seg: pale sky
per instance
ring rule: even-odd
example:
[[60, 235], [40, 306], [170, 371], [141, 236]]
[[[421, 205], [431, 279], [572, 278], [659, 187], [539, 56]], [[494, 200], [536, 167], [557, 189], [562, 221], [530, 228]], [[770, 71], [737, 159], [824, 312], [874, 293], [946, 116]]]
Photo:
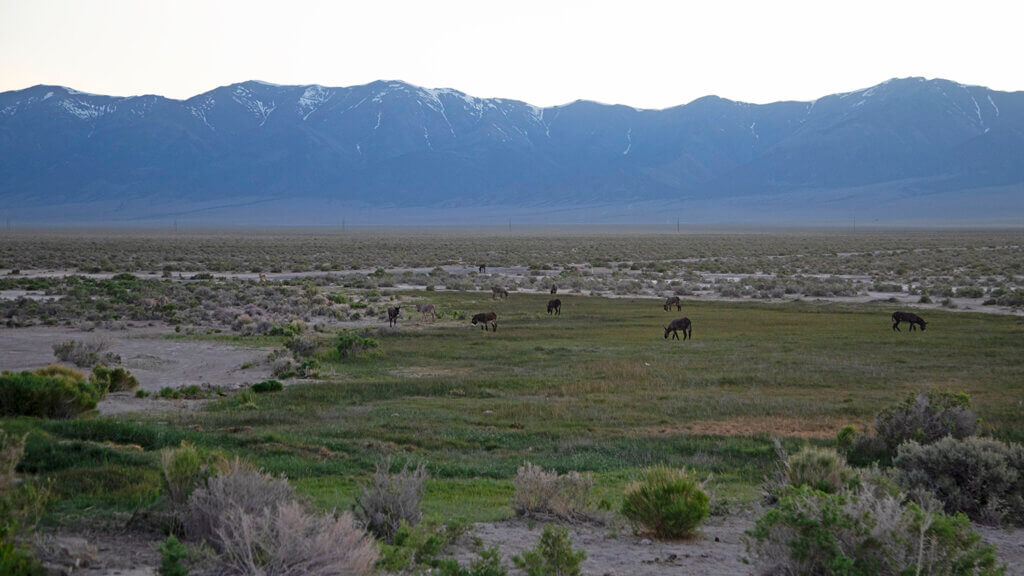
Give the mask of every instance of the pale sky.
[[116, 95], [158, 94], [183, 99], [222, 85], [252, 79], [284, 84], [358, 85], [378, 79], [401, 80], [427, 87], [452, 87], [475, 96], [514, 98], [544, 107], [584, 99], [649, 108], [671, 107], [710, 94], [756, 103], [784, 100], [811, 100], [827, 94], [871, 86], [889, 78], [911, 76], [937, 77], [1004, 90], [1024, 90], [1023, 1], [950, 0], [650, 1], [363, 1], [359, 2], [228, 0], [0, 0], [0, 92], [39, 84], [58, 84], [89, 92]]

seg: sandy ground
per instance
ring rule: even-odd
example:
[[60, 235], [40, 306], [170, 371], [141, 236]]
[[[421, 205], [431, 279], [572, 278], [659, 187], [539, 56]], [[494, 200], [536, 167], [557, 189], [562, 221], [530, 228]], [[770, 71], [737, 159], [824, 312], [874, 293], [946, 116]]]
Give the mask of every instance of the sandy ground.
[[[670, 574], [677, 575], [725, 576], [758, 574], [753, 566], [743, 562], [747, 556], [743, 538], [745, 532], [753, 527], [755, 518], [761, 514], [761, 510], [747, 510], [724, 517], [710, 517], [701, 529], [701, 535], [691, 540], [659, 542], [633, 535], [630, 530], [619, 525], [598, 526], [585, 524], [569, 526], [570, 535], [575, 549], [584, 549], [587, 554], [582, 573], [589, 576], [649, 576]], [[477, 524], [469, 537], [464, 537], [455, 549], [455, 557], [465, 565], [475, 559], [478, 548], [471, 545], [472, 537], [479, 537], [485, 549], [497, 545], [505, 559], [534, 547], [545, 523], [514, 519], [502, 522]], [[1007, 565], [1007, 575], [1024, 576], [1024, 529], [1008, 530], [974, 526], [986, 542], [996, 546], [999, 560]], [[513, 568], [509, 574], [521, 573]], [[506, 563], [512, 568], [511, 560]]]
[[[743, 539], [745, 531], [753, 527], [754, 519], [762, 513], [760, 509], [743, 511], [724, 517], [711, 517], [705, 523], [699, 536], [690, 540], [661, 542], [634, 535], [622, 523], [568, 525], [574, 549], [584, 549], [587, 554], [582, 573], [588, 576], [651, 576], [667, 574], [685, 576], [725, 576], [758, 574], [753, 566], [744, 562], [746, 551]], [[163, 535], [116, 530], [92, 530], [84, 532], [71, 531], [60, 534], [61, 538], [88, 542], [88, 563], [73, 573], [87, 575], [146, 576], [156, 574], [159, 561], [158, 545], [163, 541]], [[545, 523], [517, 518], [500, 522], [476, 524], [471, 532], [459, 540], [451, 549], [453, 556], [466, 566], [476, 558], [479, 550], [497, 545], [512, 576], [523, 574], [511, 562], [511, 557], [535, 546]], [[996, 546], [999, 560], [1006, 565], [1008, 575], [1024, 576], [1024, 529], [1018, 528], [1012, 530], [975, 526], [985, 541]], [[480, 539], [483, 548], [474, 546], [474, 538]]]
[[[586, 524], [568, 526], [574, 549], [585, 549], [587, 556], [582, 566], [582, 574], [598, 576], [650, 576], [667, 574], [734, 575], [754, 574], [752, 567], [743, 563], [745, 548], [741, 539], [745, 531], [754, 525], [747, 513], [735, 516], [710, 518], [702, 528], [701, 535], [691, 540], [662, 542], [634, 536], [628, 528], [618, 525], [599, 526]], [[470, 535], [480, 538], [484, 548], [497, 545], [505, 559], [534, 547], [544, 527], [544, 523], [518, 519], [501, 522], [477, 524]], [[467, 543], [473, 538], [463, 538], [455, 549], [455, 557], [466, 565], [476, 558], [476, 549]], [[522, 573], [512, 568], [511, 574]], [[507, 564], [512, 567], [510, 559]]]
[[[243, 347], [208, 341], [163, 338], [174, 330], [163, 326], [136, 326], [125, 330], [94, 330], [89, 332], [67, 327], [0, 328], [0, 368], [13, 371], [28, 370], [56, 362], [51, 348], [54, 343], [71, 339], [80, 340], [101, 339], [109, 344], [108, 351], [121, 356], [123, 364], [138, 378], [142, 390], [156, 392], [165, 387], [177, 388], [192, 385], [232, 388], [269, 379], [270, 368], [265, 361], [267, 349]], [[110, 393], [97, 405], [101, 415], [140, 411], [151, 412], [196, 406], [197, 401], [136, 398], [133, 392]], [[252, 363], [251, 368], [241, 369], [243, 363]]]

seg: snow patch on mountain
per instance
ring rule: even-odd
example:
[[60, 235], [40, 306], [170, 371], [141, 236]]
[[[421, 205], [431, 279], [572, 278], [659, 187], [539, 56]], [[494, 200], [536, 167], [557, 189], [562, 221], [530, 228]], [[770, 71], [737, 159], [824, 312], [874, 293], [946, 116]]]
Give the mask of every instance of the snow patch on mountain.
[[298, 113], [304, 121], [313, 113], [332, 98], [334, 94], [333, 90], [317, 85], [307, 87], [298, 101]]
[[107, 105], [95, 105], [86, 101], [76, 99], [74, 100], [66, 98], [59, 103], [59, 106], [68, 113], [82, 120], [86, 120], [98, 118], [108, 113], [112, 113], [117, 109], [116, 105], [111, 104]]
[[272, 101], [268, 104], [258, 99], [254, 93], [244, 86], [240, 85], [235, 87], [232, 96], [233, 100], [247, 109], [259, 122], [259, 126], [263, 126], [270, 115], [276, 108], [276, 102]]
[[991, 96], [992, 95], [988, 95], [988, 100], [995, 111], [997, 117], [998, 117], [1000, 113], [999, 109], [996, 105]]
[[628, 128], [626, 135], [627, 145], [621, 155], [628, 155], [631, 149], [632, 142], [631, 141], [631, 134], [632, 128]]
[[203, 123], [205, 125], [212, 130], [217, 131], [208, 121], [206, 116], [206, 112], [214, 107], [216, 103], [215, 99], [211, 96], [207, 96], [202, 103], [197, 106], [189, 106], [189, 109], [192, 115], [200, 119]]

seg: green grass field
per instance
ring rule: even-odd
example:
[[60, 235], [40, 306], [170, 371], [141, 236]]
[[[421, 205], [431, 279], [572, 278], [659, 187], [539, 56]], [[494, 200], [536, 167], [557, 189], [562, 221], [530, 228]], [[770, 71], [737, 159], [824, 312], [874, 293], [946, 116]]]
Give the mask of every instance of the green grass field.
[[[444, 292], [398, 293], [435, 303], [439, 311], [498, 312], [500, 329], [495, 333], [469, 327], [469, 321], [420, 323], [409, 301], [398, 330], [378, 333], [384, 353], [382, 358], [344, 361], [323, 354], [322, 382], [295, 384], [278, 393], [257, 396], [255, 407], [245, 407], [229, 396], [201, 411], [112, 419], [93, 417], [73, 421], [5, 420], [0, 425], [12, 432], [32, 432], [22, 470], [52, 477], [60, 501], [55, 510], [66, 515], [94, 515], [123, 511], [154, 501], [160, 490], [158, 451], [184, 440], [251, 459], [273, 473], [284, 473], [313, 501], [325, 507], [348, 508], [356, 487], [384, 454], [426, 461], [431, 475], [424, 507], [441, 518], [494, 519], [510, 515], [511, 478], [524, 460], [561, 471], [590, 471], [595, 475], [597, 498], [617, 507], [622, 487], [644, 466], [662, 461], [714, 474], [717, 496], [740, 503], [757, 497], [760, 480], [774, 466], [773, 434], [793, 447], [802, 442], [831, 443], [842, 424], [870, 425], [876, 411], [919, 389], [944, 388], [970, 393], [986, 434], [1024, 441], [1024, 325], [1019, 317], [929, 311], [927, 332], [891, 331], [891, 306], [800, 302], [781, 304], [685, 301], [682, 313], [662, 311], [661, 301], [562, 295], [562, 316], [550, 317], [544, 311], [549, 296], [514, 293], [508, 301], [492, 301], [489, 294]], [[693, 341], [664, 340], [662, 326], [683, 314], [693, 321]]]

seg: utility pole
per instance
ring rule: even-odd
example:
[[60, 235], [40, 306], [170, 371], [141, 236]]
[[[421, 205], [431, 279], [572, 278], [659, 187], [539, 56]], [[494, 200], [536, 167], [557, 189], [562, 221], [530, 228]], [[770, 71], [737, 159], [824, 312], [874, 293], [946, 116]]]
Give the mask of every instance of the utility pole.
[[677, 218], [676, 229], [677, 233], [681, 232], [680, 231], [680, 220], [678, 216]]
[[508, 222], [508, 230], [510, 233], [512, 229], [511, 218], [511, 217], [509, 217]]
[[178, 231], [178, 221], [176, 217], [173, 222], [173, 230], [176, 235]]

